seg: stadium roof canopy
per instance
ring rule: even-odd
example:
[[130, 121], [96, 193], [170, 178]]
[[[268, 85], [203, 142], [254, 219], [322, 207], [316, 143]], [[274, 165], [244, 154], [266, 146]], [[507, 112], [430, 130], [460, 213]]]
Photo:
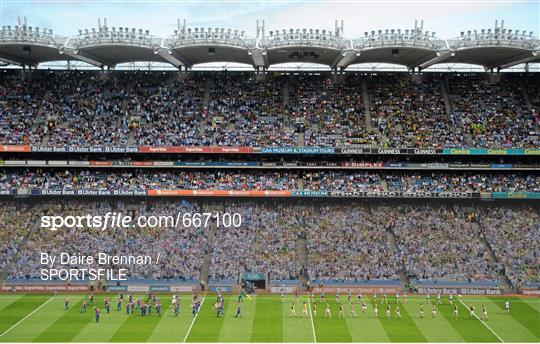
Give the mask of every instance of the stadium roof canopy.
[[382, 30], [366, 32], [362, 38], [348, 39], [343, 36], [343, 23], [334, 30], [304, 29], [290, 29], [265, 32], [264, 27], [257, 24], [257, 35], [249, 38], [244, 32], [222, 28], [186, 28], [185, 23], [168, 38], [161, 38], [150, 35], [148, 30], [120, 27], [109, 27], [99, 21], [98, 29], [80, 30], [78, 36], [64, 37], [53, 35], [52, 31], [29, 27], [26, 23], [15, 26], [3, 26], [0, 35], [0, 59], [9, 63], [34, 67], [43, 62], [76, 60], [86, 62], [99, 67], [114, 67], [119, 64], [129, 62], [164, 62], [179, 68], [190, 68], [198, 64], [216, 62], [227, 62], [251, 65], [257, 69], [266, 69], [270, 66], [290, 62], [301, 62], [322, 64], [336, 70], [344, 70], [350, 65], [364, 63], [389, 63], [405, 66], [410, 69], [425, 69], [435, 64], [462, 63], [482, 66], [487, 69], [504, 69], [518, 64], [540, 62], [540, 41], [530, 33], [507, 29], [497, 25], [492, 29], [463, 33], [456, 39], [444, 40], [418, 26], [409, 30]]

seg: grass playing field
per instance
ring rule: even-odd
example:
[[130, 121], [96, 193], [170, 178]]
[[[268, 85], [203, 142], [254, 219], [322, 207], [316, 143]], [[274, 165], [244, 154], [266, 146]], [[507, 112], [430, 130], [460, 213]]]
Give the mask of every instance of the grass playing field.
[[[309, 300], [304, 295], [295, 306], [299, 318], [290, 317], [290, 308], [295, 297], [287, 296], [283, 304], [278, 296], [263, 295], [244, 300], [241, 318], [235, 318], [237, 296], [225, 296], [225, 316], [217, 319], [214, 306], [216, 295], [205, 296], [200, 314], [195, 319], [189, 309], [192, 296], [182, 294], [182, 307], [180, 317], [175, 317], [172, 310], [170, 296], [161, 296], [164, 310], [162, 317], [155, 315], [143, 318], [139, 311], [134, 315], [126, 315], [125, 310], [118, 312], [116, 308], [116, 295], [111, 295], [111, 313], [107, 315], [104, 309], [104, 295], [96, 295], [96, 303], [102, 310], [100, 322], [96, 324], [92, 308], [85, 314], [81, 313], [82, 303], [88, 296], [70, 295], [70, 310], [64, 310], [64, 296], [38, 295], [0, 295], [0, 342], [240, 342], [536, 342], [540, 342], [540, 298], [508, 298], [511, 303], [511, 315], [504, 314], [504, 298], [473, 296], [463, 298], [463, 303], [459, 303], [459, 319], [453, 319], [453, 309], [446, 298], [438, 308], [438, 318], [432, 319], [430, 307], [425, 307], [425, 319], [419, 318], [419, 304], [426, 301], [422, 297], [409, 298], [407, 303], [400, 302], [402, 318], [397, 320], [394, 313], [395, 301], [391, 297], [392, 319], [386, 319], [383, 305], [379, 305], [379, 317], [375, 319], [372, 299], [367, 299], [368, 309], [364, 315], [357, 305], [358, 318], [350, 318], [350, 307], [345, 297], [340, 298], [345, 305], [345, 319], [338, 319], [338, 305], [333, 297], [327, 297], [332, 311], [332, 319], [324, 318], [324, 306], [319, 302], [316, 317], [310, 312], [308, 317], [302, 318], [302, 303]], [[475, 305], [479, 317], [483, 303], [487, 308], [490, 320], [470, 319], [465, 305]]]

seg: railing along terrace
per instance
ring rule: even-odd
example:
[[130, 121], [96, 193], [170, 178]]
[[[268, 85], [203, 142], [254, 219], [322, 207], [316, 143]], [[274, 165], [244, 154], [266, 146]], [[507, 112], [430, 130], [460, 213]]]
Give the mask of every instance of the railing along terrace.
[[445, 45], [443, 40], [437, 38], [435, 32], [423, 31], [419, 29], [407, 29], [402, 31], [401, 29], [386, 29], [385, 31], [381, 30], [368, 32], [364, 32], [364, 37], [353, 40], [353, 46], [360, 49], [377, 47], [394, 46], [407, 46], [432, 49], [438, 50]]
[[540, 49], [540, 40], [534, 37], [532, 31], [528, 33], [524, 31], [500, 28], [495, 28], [494, 30], [490, 29], [472, 30], [465, 32], [461, 32], [460, 37], [448, 41], [453, 48], [463, 48], [479, 46], [487, 46], [491, 47], [495, 45], [523, 48], [524, 49]]
[[344, 39], [340, 36], [334, 34], [331, 30], [308, 29], [292, 29], [286, 30], [284, 29], [280, 31], [269, 31], [269, 36], [264, 37], [263, 44], [266, 48], [273, 48], [285, 46], [296, 45], [316, 46], [339, 49], [343, 48], [346, 44]]
[[39, 27], [35, 27], [23, 25], [22, 26], [16, 25], [14, 27], [10, 26], [2, 26], [2, 30], [0, 32], [0, 42], [5, 44], [12, 43], [10, 44], [20, 43], [22, 44], [31, 42], [33, 43], [51, 46], [56, 47], [62, 44], [58, 42], [54, 39], [58, 37], [53, 35], [53, 31], [50, 29], [40, 29]]
[[169, 38], [168, 45], [173, 48], [197, 45], [206, 44], [217, 44], [233, 46], [244, 48], [251, 48], [254, 44], [254, 39], [247, 37], [243, 31], [221, 28], [206, 28], [202, 27], [200, 28], [189, 28], [174, 31], [174, 35]]
[[110, 28], [106, 26], [102, 26], [97, 29], [96, 28], [79, 30], [79, 35], [70, 41], [70, 43], [74, 48], [78, 48], [86, 46], [97, 45], [124, 44], [134, 45], [144, 47], [159, 47], [161, 40], [160, 38], [149, 34], [149, 30], [123, 27], [118, 28], [114, 27]]

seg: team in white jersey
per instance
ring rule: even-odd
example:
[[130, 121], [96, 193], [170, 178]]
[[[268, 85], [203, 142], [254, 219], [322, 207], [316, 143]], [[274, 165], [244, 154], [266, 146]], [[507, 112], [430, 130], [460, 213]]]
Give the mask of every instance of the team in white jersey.
[[488, 320], [488, 316], [487, 309], [484, 304], [483, 306], [482, 304], [482, 319], [487, 321]]
[[331, 312], [330, 307], [328, 303], [326, 303], [325, 316], [326, 317], [331, 318]]
[[[442, 297], [441, 293], [437, 293], [436, 298], [436, 304], [431, 304], [430, 299], [430, 293], [427, 291], [425, 295], [427, 304], [432, 306], [431, 312], [434, 319], [437, 318], [438, 312], [437, 305], [442, 303], [441, 299]], [[352, 291], [348, 289], [347, 297], [350, 305], [350, 318], [357, 318], [356, 305], [353, 300]], [[448, 293], [449, 304], [453, 305], [453, 316], [455, 320], [459, 319], [459, 307], [457, 303], [454, 303], [454, 293]], [[391, 318], [391, 310], [390, 305], [385, 293], [383, 293], [381, 304], [386, 303], [385, 314], [387, 318]], [[363, 314], [367, 312], [367, 305], [363, 300], [360, 288], [358, 294], [358, 303]], [[339, 291], [336, 291], [336, 300], [339, 309], [338, 318], [344, 318], [344, 307], [343, 303], [339, 302]], [[313, 316], [317, 317], [317, 306], [314, 294], [312, 290], [309, 295], [310, 300], [313, 300], [312, 311]], [[395, 297], [396, 301], [395, 316], [398, 319], [402, 317], [400, 312], [399, 301], [399, 292], [396, 292]], [[377, 318], [379, 311], [376, 299], [376, 291], [373, 289], [373, 297], [374, 314]], [[472, 305], [467, 307], [469, 314], [469, 318], [479, 318], [476, 314], [476, 308]], [[488, 311], [486, 306], [482, 304], [481, 320], [488, 321]], [[307, 302], [303, 302], [302, 313], [302, 317], [309, 317], [308, 311], [309, 311]], [[326, 303], [325, 312], [325, 318], [331, 318], [331, 309], [329, 303]], [[504, 303], [504, 314], [510, 314], [510, 303], [507, 299]], [[290, 316], [297, 317], [295, 302], [291, 303]], [[424, 318], [424, 304], [420, 302], [420, 307], [419, 311], [421, 320]], [[172, 298], [173, 305], [179, 301], [175, 294]], [[284, 293], [281, 293], [280, 300], [283, 303], [285, 299]], [[407, 301], [407, 295], [404, 291], [403, 296], [403, 302]], [[458, 300], [461, 301], [462, 295], [458, 293]], [[298, 298], [298, 293], [294, 295]]]

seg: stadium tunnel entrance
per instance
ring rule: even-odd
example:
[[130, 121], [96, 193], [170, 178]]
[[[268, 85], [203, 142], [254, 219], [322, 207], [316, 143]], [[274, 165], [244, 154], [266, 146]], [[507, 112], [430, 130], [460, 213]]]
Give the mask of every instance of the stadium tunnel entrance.
[[242, 285], [247, 293], [253, 293], [255, 289], [266, 289], [267, 283], [267, 274], [259, 272], [246, 272], [242, 274], [241, 279]]

